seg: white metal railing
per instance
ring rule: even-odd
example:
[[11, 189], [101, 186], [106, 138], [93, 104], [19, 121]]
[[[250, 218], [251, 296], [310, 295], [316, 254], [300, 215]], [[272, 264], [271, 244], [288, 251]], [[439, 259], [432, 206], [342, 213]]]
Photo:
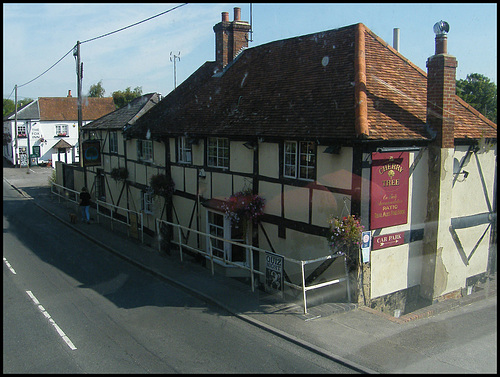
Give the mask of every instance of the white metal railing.
[[[96, 200], [97, 212], [97, 219], [99, 223], [99, 216], [103, 216], [111, 219], [110, 226], [113, 231], [113, 221], [115, 221], [127, 225], [127, 235], [130, 236], [130, 229], [132, 225], [130, 215], [131, 213], [136, 214], [137, 218], [140, 222], [141, 240], [142, 244], [144, 241], [144, 230], [143, 213], [131, 210], [121, 207], [99, 200]], [[126, 221], [123, 221], [113, 216], [113, 209], [123, 211], [126, 213]], [[101, 211], [102, 206], [109, 209], [110, 214], [109, 216], [105, 213]]]
[[61, 198], [65, 199], [66, 201], [70, 201], [75, 203], [78, 204], [79, 202], [79, 192], [65, 187], [57, 184], [55, 182], [51, 182], [51, 193], [59, 197], [59, 202]]
[[[200, 254], [210, 259], [212, 276], [214, 273], [214, 260], [218, 260], [226, 264], [232, 265], [250, 271], [251, 288], [253, 293], [255, 289], [254, 278], [254, 274], [265, 276], [264, 272], [254, 269], [253, 256], [252, 250], [261, 253], [270, 253], [270, 251], [253, 246], [226, 239], [170, 222], [156, 218], [156, 233], [161, 238], [160, 227], [160, 223], [177, 228], [178, 242], [172, 239], [172, 243], [178, 245], [181, 262], [183, 261], [183, 248]], [[306, 285], [305, 270], [304, 265], [321, 262], [339, 257], [339, 255], [329, 255], [311, 260], [298, 260], [281, 255], [285, 261], [297, 264], [301, 270], [301, 285], [297, 285], [287, 281], [283, 283], [293, 289], [302, 291], [304, 314], [307, 314], [307, 292], [313, 290], [347, 281], [347, 293], [348, 301], [350, 304], [350, 289], [347, 266], [345, 256], [344, 259], [345, 277], [309, 286]], [[213, 254], [212, 239], [221, 241], [248, 249], [249, 261], [248, 265], [230, 261], [224, 257], [219, 257]], [[205, 237], [209, 240], [208, 245], [208, 252], [198, 248], [193, 247], [182, 241], [183, 237], [182, 232], [183, 229], [188, 231]], [[161, 251], [161, 242], [158, 242], [158, 250]]]
[[[98, 200], [96, 201], [97, 211], [97, 220], [99, 223], [99, 216], [103, 216], [111, 219], [110, 226], [113, 231], [113, 222], [115, 221], [127, 225], [127, 235], [130, 236], [130, 228], [132, 225], [130, 219], [130, 213], [134, 213], [137, 215], [137, 219], [140, 221], [141, 241], [143, 244], [144, 240], [144, 230], [143, 213], [116, 206], [109, 203]], [[58, 196], [59, 200], [62, 198], [67, 201], [79, 204], [79, 196], [80, 192], [73, 190], [55, 183], [51, 181], [51, 192], [57, 196]], [[113, 208], [117, 210], [124, 211], [126, 214], [126, 222], [123, 221], [113, 216]], [[101, 207], [110, 207], [110, 216], [101, 211]]]

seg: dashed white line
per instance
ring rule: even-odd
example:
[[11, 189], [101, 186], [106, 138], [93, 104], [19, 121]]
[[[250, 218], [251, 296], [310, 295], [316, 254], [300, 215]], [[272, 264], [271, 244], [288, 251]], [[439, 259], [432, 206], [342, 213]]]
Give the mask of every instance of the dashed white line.
[[57, 325], [50, 315], [40, 303], [31, 291], [26, 291], [26, 292], [31, 299], [38, 308], [54, 327], [58, 333], [70, 348], [70, 349], [75, 350], [77, 349], [61, 328]]
[[6, 265], [13, 274], [16, 274], [16, 271], [12, 267], [5, 257], [3, 257], [3, 260]]

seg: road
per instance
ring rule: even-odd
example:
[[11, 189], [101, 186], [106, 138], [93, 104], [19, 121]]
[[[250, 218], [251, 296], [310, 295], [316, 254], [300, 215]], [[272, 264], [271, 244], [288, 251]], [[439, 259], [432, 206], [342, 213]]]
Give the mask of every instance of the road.
[[3, 273], [3, 373], [353, 373], [349, 369], [319, 356], [249, 324], [184, 292], [107, 252], [47, 214], [4, 182], [3, 191], [3, 251], [4, 264]]

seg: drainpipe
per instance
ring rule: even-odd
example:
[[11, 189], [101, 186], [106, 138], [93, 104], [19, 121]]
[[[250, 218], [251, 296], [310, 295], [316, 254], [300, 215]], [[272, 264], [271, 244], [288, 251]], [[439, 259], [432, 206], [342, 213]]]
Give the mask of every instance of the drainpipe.
[[365, 36], [364, 34], [365, 30], [363, 24], [360, 23], [356, 25], [355, 38], [355, 123], [356, 137], [365, 139], [369, 134], [369, 129], [367, 117], [367, 107], [366, 84], [366, 73], [365, 50]]

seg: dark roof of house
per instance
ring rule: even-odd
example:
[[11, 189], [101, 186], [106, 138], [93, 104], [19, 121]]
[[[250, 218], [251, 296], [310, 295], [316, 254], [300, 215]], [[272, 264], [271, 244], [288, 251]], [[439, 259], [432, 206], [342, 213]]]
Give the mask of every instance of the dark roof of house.
[[82, 127], [84, 130], [93, 129], [123, 129], [130, 125], [134, 124], [142, 115], [154, 106], [160, 102], [160, 95], [157, 93], [149, 93], [136, 98], [126, 105], [91, 122]]
[[[74, 97], [40, 97], [32, 102], [21, 110], [18, 110], [18, 119], [37, 119], [41, 121], [78, 121], [78, 98]], [[112, 97], [99, 98], [85, 97], [82, 101], [82, 120], [87, 121], [96, 119], [115, 110], [116, 108]], [[4, 117], [4, 120], [9, 119], [14, 119], [14, 112]]]
[[[17, 109], [17, 119], [20, 120], [25, 120], [38, 119], [39, 117], [38, 102], [35, 100]], [[15, 118], [15, 111], [3, 116], [3, 120], [14, 120]]]
[[[357, 24], [333, 30], [273, 42], [244, 50], [221, 72], [214, 74], [215, 64], [208, 62], [138, 121], [128, 132], [131, 137], [143, 137], [149, 129], [153, 138], [165, 135], [214, 136], [249, 138], [279, 138], [338, 140], [351, 140], [357, 137], [355, 129], [355, 66], [356, 28], [361, 28], [365, 43], [368, 140], [396, 140], [429, 141], [432, 137], [426, 125], [427, 75], [363, 25]], [[456, 97], [456, 138], [475, 138], [479, 135], [496, 138], [496, 125]]]

